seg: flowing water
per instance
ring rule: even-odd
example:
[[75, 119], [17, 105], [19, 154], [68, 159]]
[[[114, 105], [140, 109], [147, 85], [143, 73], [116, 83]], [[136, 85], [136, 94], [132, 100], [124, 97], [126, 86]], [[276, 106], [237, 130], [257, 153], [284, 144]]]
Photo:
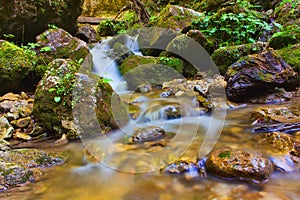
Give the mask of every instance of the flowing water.
[[[223, 180], [209, 175], [205, 178], [191, 178], [184, 175], [175, 175], [163, 173], [160, 169], [179, 158], [196, 161], [197, 157], [201, 157], [207, 154], [212, 147], [227, 146], [248, 150], [260, 153], [260, 149], [254, 141], [250, 117], [250, 112], [260, 105], [251, 105], [231, 110], [218, 110], [209, 114], [200, 116], [195, 107], [192, 98], [181, 99], [177, 98], [162, 98], [155, 93], [148, 95], [127, 91], [126, 85], [119, 72], [117, 64], [111, 59], [104, 55], [95, 56], [100, 52], [110, 50], [105, 42], [92, 49], [96, 73], [108, 79], [112, 79], [111, 83], [113, 88], [118, 92], [123, 100], [133, 102], [137, 108], [138, 115], [132, 118], [130, 123], [120, 129], [110, 133], [106, 136], [80, 142], [73, 142], [64, 147], [70, 154], [67, 163], [51, 170], [44, 179], [30, 186], [29, 190], [15, 189], [0, 196], [4, 199], [24, 199], [43, 200], [62, 199], [71, 200], [122, 199], [126, 200], [149, 199], [167, 200], [172, 199], [270, 199], [300, 199], [300, 173], [283, 173], [277, 172], [273, 174], [269, 182], [260, 185], [236, 181]], [[136, 128], [145, 127], [154, 125], [161, 127], [168, 133], [172, 133], [165, 145], [132, 145], [125, 142], [127, 136], [131, 136]], [[174, 105], [179, 105], [182, 110], [181, 116], [174, 119], [169, 119], [164, 108], [170, 105], [174, 110]], [[86, 146], [91, 144], [102, 148], [94, 153], [94, 157], [98, 157], [99, 161], [91, 161], [83, 151]], [[137, 54], [140, 54], [134, 38], [129, 38], [126, 45]], [[300, 105], [299, 98], [294, 98], [288, 105]]]

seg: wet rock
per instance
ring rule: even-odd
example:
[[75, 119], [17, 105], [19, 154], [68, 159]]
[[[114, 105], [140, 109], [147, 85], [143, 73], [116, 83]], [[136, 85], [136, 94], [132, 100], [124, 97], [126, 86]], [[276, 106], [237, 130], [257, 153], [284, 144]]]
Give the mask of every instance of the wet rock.
[[255, 124], [270, 123], [278, 122], [285, 123], [295, 123], [300, 122], [300, 112], [299, 107], [289, 107], [289, 108], [285, 106], [273, 106], [271, 107], [259, 107], [252, 112], [251, 117], [252, 120], [255, 121]]
[[288, 92], [283, 88], [275, 88], [274, 93], [270, 94], [265, 95], [267, 96], [258, 97], [260, 98], [255, 98], [250, 100], [251, 103], [271, 104], [277, 104], [285, 102], [290, 100], [293, 96], [292, 92]]
[[150, 127], [139, 128], [135, 130], [133, 135], [131, 139], [132, 139], [132, 143], [138, 143], [151, 142], [162, 139], [163, 138], [166, 136], [166, 133], [162, 128], [154, 126], [148, 126]]
[[10, 138], [14, 129], [7, 119], [4, 117], [0, 117], [0, 140], [7, 139], [5, 138]]
[[246, 151], [225, 147], [219, 149], [213, 150], [208, 156], [206, 163], [206, 168], [208, 172], [214, 175], [224, 178], [243, 180], [250, 181], [258, 183], [267, 181], [273, 171], [273, 166], [271, 161], [264, 157]]
[[197, 166], [194, 162], [190, 161], [183, 160], [179, 160], [172, 163], [165, 167], [162, 171], [166, 173], [175, 174], [179, 174], [177, 175], [183, 174], [187, 180], [192, 179], [198, 178], [202, 175]]
[[120, 67], [120, 70], [128, 84], [128, 88], [135, 91], [137, 87], [144, 84], [149, 84], [162, 85], [163, 82], [172, 80], [173, 79], [182, 77], [181, 73], [183, 64], [181, 60], [176, 58], [172, 58], [162, 57], [159, 58], [146, 56], [146, 57], [135, 55], [133, 55], [125, 59], [125, 60]]
[[20, 99], [20, 95], [16, 94], [9, 92], [11, 93], [8, 93], [0, 97], [0, 102], [5, 100], [12, 101], [16, 101]]
[[245, 44], [227, 47], [222, 47], [214, 51], [211, 56], [213, 60], [217, 66], [221, 74], [224, 75], [226, 72], [229, 66], [237, 61], [242, 57], [247, 55], [260, 53], [262, 52], [264, 48], [262, 43], [256, 43], [254, 44]]
[[[87, 74], [78, 73], [80, 65], [70, 60], [58, 59], [49, 64], [48, 69], [43, 78], [40, 82], [35, 93], [33, 111], [34, 118], [38, 126], [40, 126], [59, 137], [66, 133], [68, 138], [78, 138], [80, 133], [84, 134], [88, 136], [107, 132], [112, 129], [117, 128], [116, 119], [120, 121], [128, 118], [126, 111], [123, 108], [119, 98], [115, 93], [113, 97], [113, 91], [109, 84], [104, 82], [100, 78], [96, 77], [90, 72], [82, 72]], [[83, 66], [82, 71], [91, 70], [92, 66]], [[115, 105], [115, 109], [114, 114], [117, 116], [113, 116], [112, 111], [112, 104]], [[93, 62], [84, 62], [84, 65], [89, 65]], [[79, 119], [74, 120], [73, 116], [75, 116]]]
[[248, 101], [253, 97], [258, 97], [262, 95], [267, 94], [273, 91], [277, 87], [283, 87], [286, 82], [290, 79], [297, 75], [293, 70], [281, 57], [277, 56], [274, 52], [269, 51], [261, 54], [248, 56], [230, 66], [225, 76], [225, 79], [227, 82], [226, 92], [228, 99], [235, 102]]
[[287, 133], [294, 133], [298, 131], [300, 131], [300, 122], [296, 122], [292, 123], [279, 123], [271, 124], [261, 125], [257, 126], [252, 129], [252, 132], [256, 133], [263, 132], [273, 132], [275, 131]]
[[[40, 66], [40, 58], [33, 53], [25, 50], [25, 48], [18, 47], [17, 45], [5, 41], [0, 43], [0, 84], [1, 86], [0, 91], [0, 95], [1, 95], [7, 92], [15, 91], [19, 91], [25, 89], [33, 89], [34, 83], [28, 84], [35, 79], [39, 79], [40, 75], [39, 70], [43, 71]], [[8, 95], [1, 100], [2, 102], [5, 98], [9, 98], [6, 100], [11, 100], [11, 98], [18, 98]]]
[[296, 141], [291, 135], [283, 133], [277, 132], [270, 132], [272, 133], [267, 133], [261, 134], [256, 137], [257, 142], [264, 147], [263, 151], [265, 151], [265, 153], [273, 163], [275, 167], [276, 170], [287, 172], [298, 171], [300, 168], [299, 163], [298, 165], [299, 159], [299, 150]]
[[31, 136], [25, 133], [20, 132], [20, 131], [21, 130], [17, 131], [13, 134], [13, 138], [20, 139], [27, 141], [32, 139]]
[[39, 48], [47, 47], [48, 48], [50, 47], [49, 51], [45, 51], [39, 53], [47, 58], [45, 59], [51, 61], [56, 58], [69, 58], [73, 60], [74, 61], [82, 59], [85, 59], [89, 52], [89, 48], [85, 42], [77, 38], [72, 36], [71, 34], [60, 28], [55, 28], [57, 29], [49, 29], [37, 36], [37, 42], [40, 46]]
[[87, 43], [93, 43], [97, 42], [97, 34], [94, 28], [91, 26], [87, 24], [82, 24], [84, 25], [79, 25], [79, 26], [75, 35], [78, 38], [86, 42]]
[[64, 162], [65, 158], [61, 155], [50, 154], [43, 151], [31, 149], [16, 149], [18, 150], [4, 151], [0, 151], [0, 179], [4, 181], [0, 183], [0, 184], [7, 189], [24, 183], [28, 181], [32, 182], [38, 179], [43, 173], [45, 167], [49, 167], [60, 164]]
[[0, 25], [0, 34], [2, 39], [4, 34], [12, 34], [15, 36], [14, 40], [19, 44], [23, 43], [24, 45], [28, 42], [35, 42], [35, 37], [39, 34], [47, 29], [49, 24], [53, 24], [66, 30], [72, 34], [76, 33], [77, 23], [77, 17], [81, 14], [83, 1], [81, 0], [65, 0], [49, 1], [43, 0], [39, 1], [25, 0], [17, 0], [13, 2], [2, 1], [0, 5], [1, 11], [0, 18], [2, 22]]
[[177, 31], [179, 31], [187, 25], [193, 20], [191, 19], [195, 19], [201, 15], [197, 12], [191, 9], [185, 8], [180, 6], [172, 5], [167, 5], [160, 13], [158, 19], [154, 20], [155, 21], [150, 22], [150, 26], [154, 26], [171, 29]]
[[17, 120], [11, 122], [11, 124], [15, 125], [15, 126], [20, 128], [24, 128], [28, 126], [31, 120], [31, 117], [27, 117], [25, 118], [21, 118]]

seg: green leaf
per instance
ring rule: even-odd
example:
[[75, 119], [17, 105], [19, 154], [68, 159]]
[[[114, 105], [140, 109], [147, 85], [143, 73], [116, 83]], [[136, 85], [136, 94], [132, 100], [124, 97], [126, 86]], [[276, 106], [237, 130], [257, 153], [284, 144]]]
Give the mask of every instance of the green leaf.
[[281, 24], [274, 22], [273, 24], [282, 31], [284, 30], [283, 26]]
[[40, 52], [47, 52], [51, 51], [51, 47], [47, 46], [43, 47], [40, 49]]
[[61, 101], [61, 97], [57, 96], [55, 98], [54, 96], [54, 100], [57, 104], [58, 103]]
[[51, 88], [47, 91], [51, 93], [57, 90], [56, 89], [56, 88]]

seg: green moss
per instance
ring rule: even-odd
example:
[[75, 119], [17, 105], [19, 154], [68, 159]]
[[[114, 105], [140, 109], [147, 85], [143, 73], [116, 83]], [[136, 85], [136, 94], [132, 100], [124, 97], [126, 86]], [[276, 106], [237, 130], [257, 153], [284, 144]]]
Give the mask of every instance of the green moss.
[[252, 54], [259, 53], [263, 51], [263, 46], [259, 44], [243, 44], [245, 45], [241, 45], [226, 47], [222, 47], [214, 51], [211, 57], [215, 63], [218, 67], [219, 70], [222, 75], [225, 74], [229, 66], [240, 59], [241, 57]]
[[279, 5], [275, 9], [274, 14], [277, 18], [276, 17], [276, 22], [281, 24], [285, 26], [290, 25], [288, 24], [293, 24], [298, 23], [296, 24], [300, 25], [300, 20], [299, 22], [300, 15], [300, 11], [299, 13], [300, 7], [300, 2], [297, 0], [282, 0]]
[[226, 158], [230, 158], [231, 156], [231, 152], [229, 151], [223, 151], [225, 152], [221, 152], [218, 156], [218, 157], [223, 159]]
[[283, 31], [275, 33], [271, 38], [269, 42], [269, 46], [275, 49], [280, 49], [296, 43], [299, 43], [300, 41], [300, 26], [295, 24], [294, 25], [290, 25], [285, 28], [284, 29]]
[[120, 67], [121, 74], [123, 75], [127, 73], [131, 70], [139, 66], [147, 64], [161, 64], [165, 66], [169, 67], [176, 70], [180, 73], [183, 73], [183, 61], [177, 58], [167, 57], [162, 57], [156, 58], [158, 57], [143, 56], [133, 55], [124, 60], [123, 64]]

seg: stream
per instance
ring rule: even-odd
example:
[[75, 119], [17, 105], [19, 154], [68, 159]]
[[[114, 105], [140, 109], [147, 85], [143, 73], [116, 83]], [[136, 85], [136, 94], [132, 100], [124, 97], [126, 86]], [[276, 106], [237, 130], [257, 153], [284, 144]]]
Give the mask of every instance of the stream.
[[[10, 193], [2, 194], [5, 199], [24, 199], [41, 200], [60, 199], [69, 200], [74, 199], [78, 200], [119, 199], [125, 200], [146, 199], [158, 199], [162, 200], [179, 199], [270, 199], [275, 200], [300, 198], [300, 172], [287, 173], [275, 172], [268, 183], [261, 184], [247, 183], [239, 181], [230, 181], [217, 178], [210, 175], [206, 177], [190, 178], [183, 175], [174, 175], [161, 172], [162, 168], [180, 158], [192, 160], [205, 156], [214, 147], [229, 146], [233, 148], [246, 149], [259, 153], [261, 151], [253, 139], [255, 135], [252, 131], [250, 116], [252, 111], [261, 105], [253, 104], [233, 109], [218, 109], [206, 115], [199, 115], [193, 103], [193, 98], [162, 98], [155, 92], [148, 94], [138, 93], [127, 90], [126, 84], [119, 72], [118, 67], [114, 60], [100, 53], [109, 51], [108, 40], [96, 45], [91, 51], [94, 59], [94, 73], [111, 80], [110, 84], [120, 96], [122, 100], [134, 102], [139, 111], [137, 116], [133, 117], [130, 122], [119, 130], [113, 131], [104, 136], [78, 142], [72, 142], [64, 147], [70, 154], [68, 162], [51, 170], [44, 179], [30, 186], [28, 190], [15, 189]], [[150, 145], [131, 145], [124, 142], [127, 136], [131, 136], [134, 129], [158, 125], [171, 135], [166, 144]], [[164, 107], [178, 105], [182, 108], [184, 115], [175, 119], [169, 119], [164, 112]], [[100, 152], [96, 151], [98, 161], [91, 162], [82, 149], [88, 145], [101, 146]], [[136, 38], [128, 38], [126, 46], [136, 54], [141, 55], [136, 44]], [[289, 102], [284, 105], [288, 106], [300, 106], [299, 97], [295, 97]]]

